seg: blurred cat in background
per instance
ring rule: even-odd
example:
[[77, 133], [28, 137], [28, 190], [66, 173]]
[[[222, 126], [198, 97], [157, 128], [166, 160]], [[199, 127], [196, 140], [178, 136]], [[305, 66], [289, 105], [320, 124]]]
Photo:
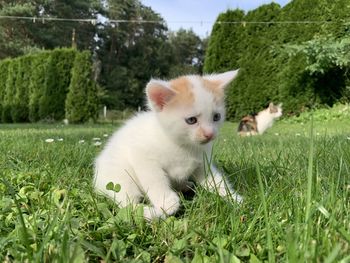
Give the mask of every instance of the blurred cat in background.
[[255, 113], [248, 115], [244, 116], [241, 120], [238, 127], [238, 134], [241, 136], [250, 136], [254, 135], [263, 134], [266, 130], [272, 126], [275, 120], [282, 116], [282, 104], [275, 105], [271, 102], [267, 108], [263, 110], [256, 114]]

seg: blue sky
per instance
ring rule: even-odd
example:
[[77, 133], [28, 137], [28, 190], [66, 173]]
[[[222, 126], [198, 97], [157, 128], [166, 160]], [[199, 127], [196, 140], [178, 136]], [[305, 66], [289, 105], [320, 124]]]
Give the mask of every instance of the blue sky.
[[156, 12], [160, 14], [165, 20], [169, 28], [174, 31], [178, 30], [181, 27], [187, 29], [192, 28], [197, 35], [204, 37], [208, 34], [210, 34], [211, 29], [218, 15], [228, 9], [234, 9], [239, 8], [246, 11], [252, 10], [263, 4], [275, 2], [283, 6], [292, 0], [274, 0], [276, 1], [268, 0], [140, 0], [144, 5], [149, 6]]

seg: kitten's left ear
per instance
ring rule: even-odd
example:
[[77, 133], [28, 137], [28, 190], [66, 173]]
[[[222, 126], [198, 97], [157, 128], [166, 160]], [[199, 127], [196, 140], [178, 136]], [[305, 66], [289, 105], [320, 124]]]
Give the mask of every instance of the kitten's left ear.
[[204, 79], [218, 83], [220, 88], [225, 88], [237, 75], [239, 71], [239, 69], [235, 70], [222, 73], [210, 75], [207, 75], [203, 76]]
[[170, 87], [169, 82], [161, 80], [151, 79], [149, 83], [147, 84], [146, 88], [146, 92], [148, 100], [149, 105], [153, 110], [158, 111], [162, 111], [164, 107], [176, 94]]

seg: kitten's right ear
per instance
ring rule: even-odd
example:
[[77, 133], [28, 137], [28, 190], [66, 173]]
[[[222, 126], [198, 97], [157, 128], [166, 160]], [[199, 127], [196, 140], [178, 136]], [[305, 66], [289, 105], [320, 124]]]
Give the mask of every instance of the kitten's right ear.
[[176, 93], [170, 87], [169, 82], [160, 80], [152, 79], [151, 80], [147, 85], [146, 88], [146, 92], [148, 100], [149, 105], [153, 110], [158, 111], [158, 112], [163, 110], [164, 106], [173, 98]]

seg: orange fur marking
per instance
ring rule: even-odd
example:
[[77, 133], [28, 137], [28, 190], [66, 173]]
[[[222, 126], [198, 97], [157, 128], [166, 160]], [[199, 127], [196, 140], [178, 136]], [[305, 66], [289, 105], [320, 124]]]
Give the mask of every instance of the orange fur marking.
[[171, 90], [172, 88], [176, 93], [176, 95], [171, 99], [167, 105], [168, 107], [181, 105], [185, 106], [189, 106], [193, 105], [194, 101], [194, 95], [192, 91], [192, 84], [190, 80], [185, 77], [181, 77], [170, 81]]
[[224, 91], [221, 87], [220, 89], [220, 81], [215, 81], [204, 79], [202, 79], [204, 88], [213, 94], [217, 101], [218, 100], [222, 100], [224, 97]]

